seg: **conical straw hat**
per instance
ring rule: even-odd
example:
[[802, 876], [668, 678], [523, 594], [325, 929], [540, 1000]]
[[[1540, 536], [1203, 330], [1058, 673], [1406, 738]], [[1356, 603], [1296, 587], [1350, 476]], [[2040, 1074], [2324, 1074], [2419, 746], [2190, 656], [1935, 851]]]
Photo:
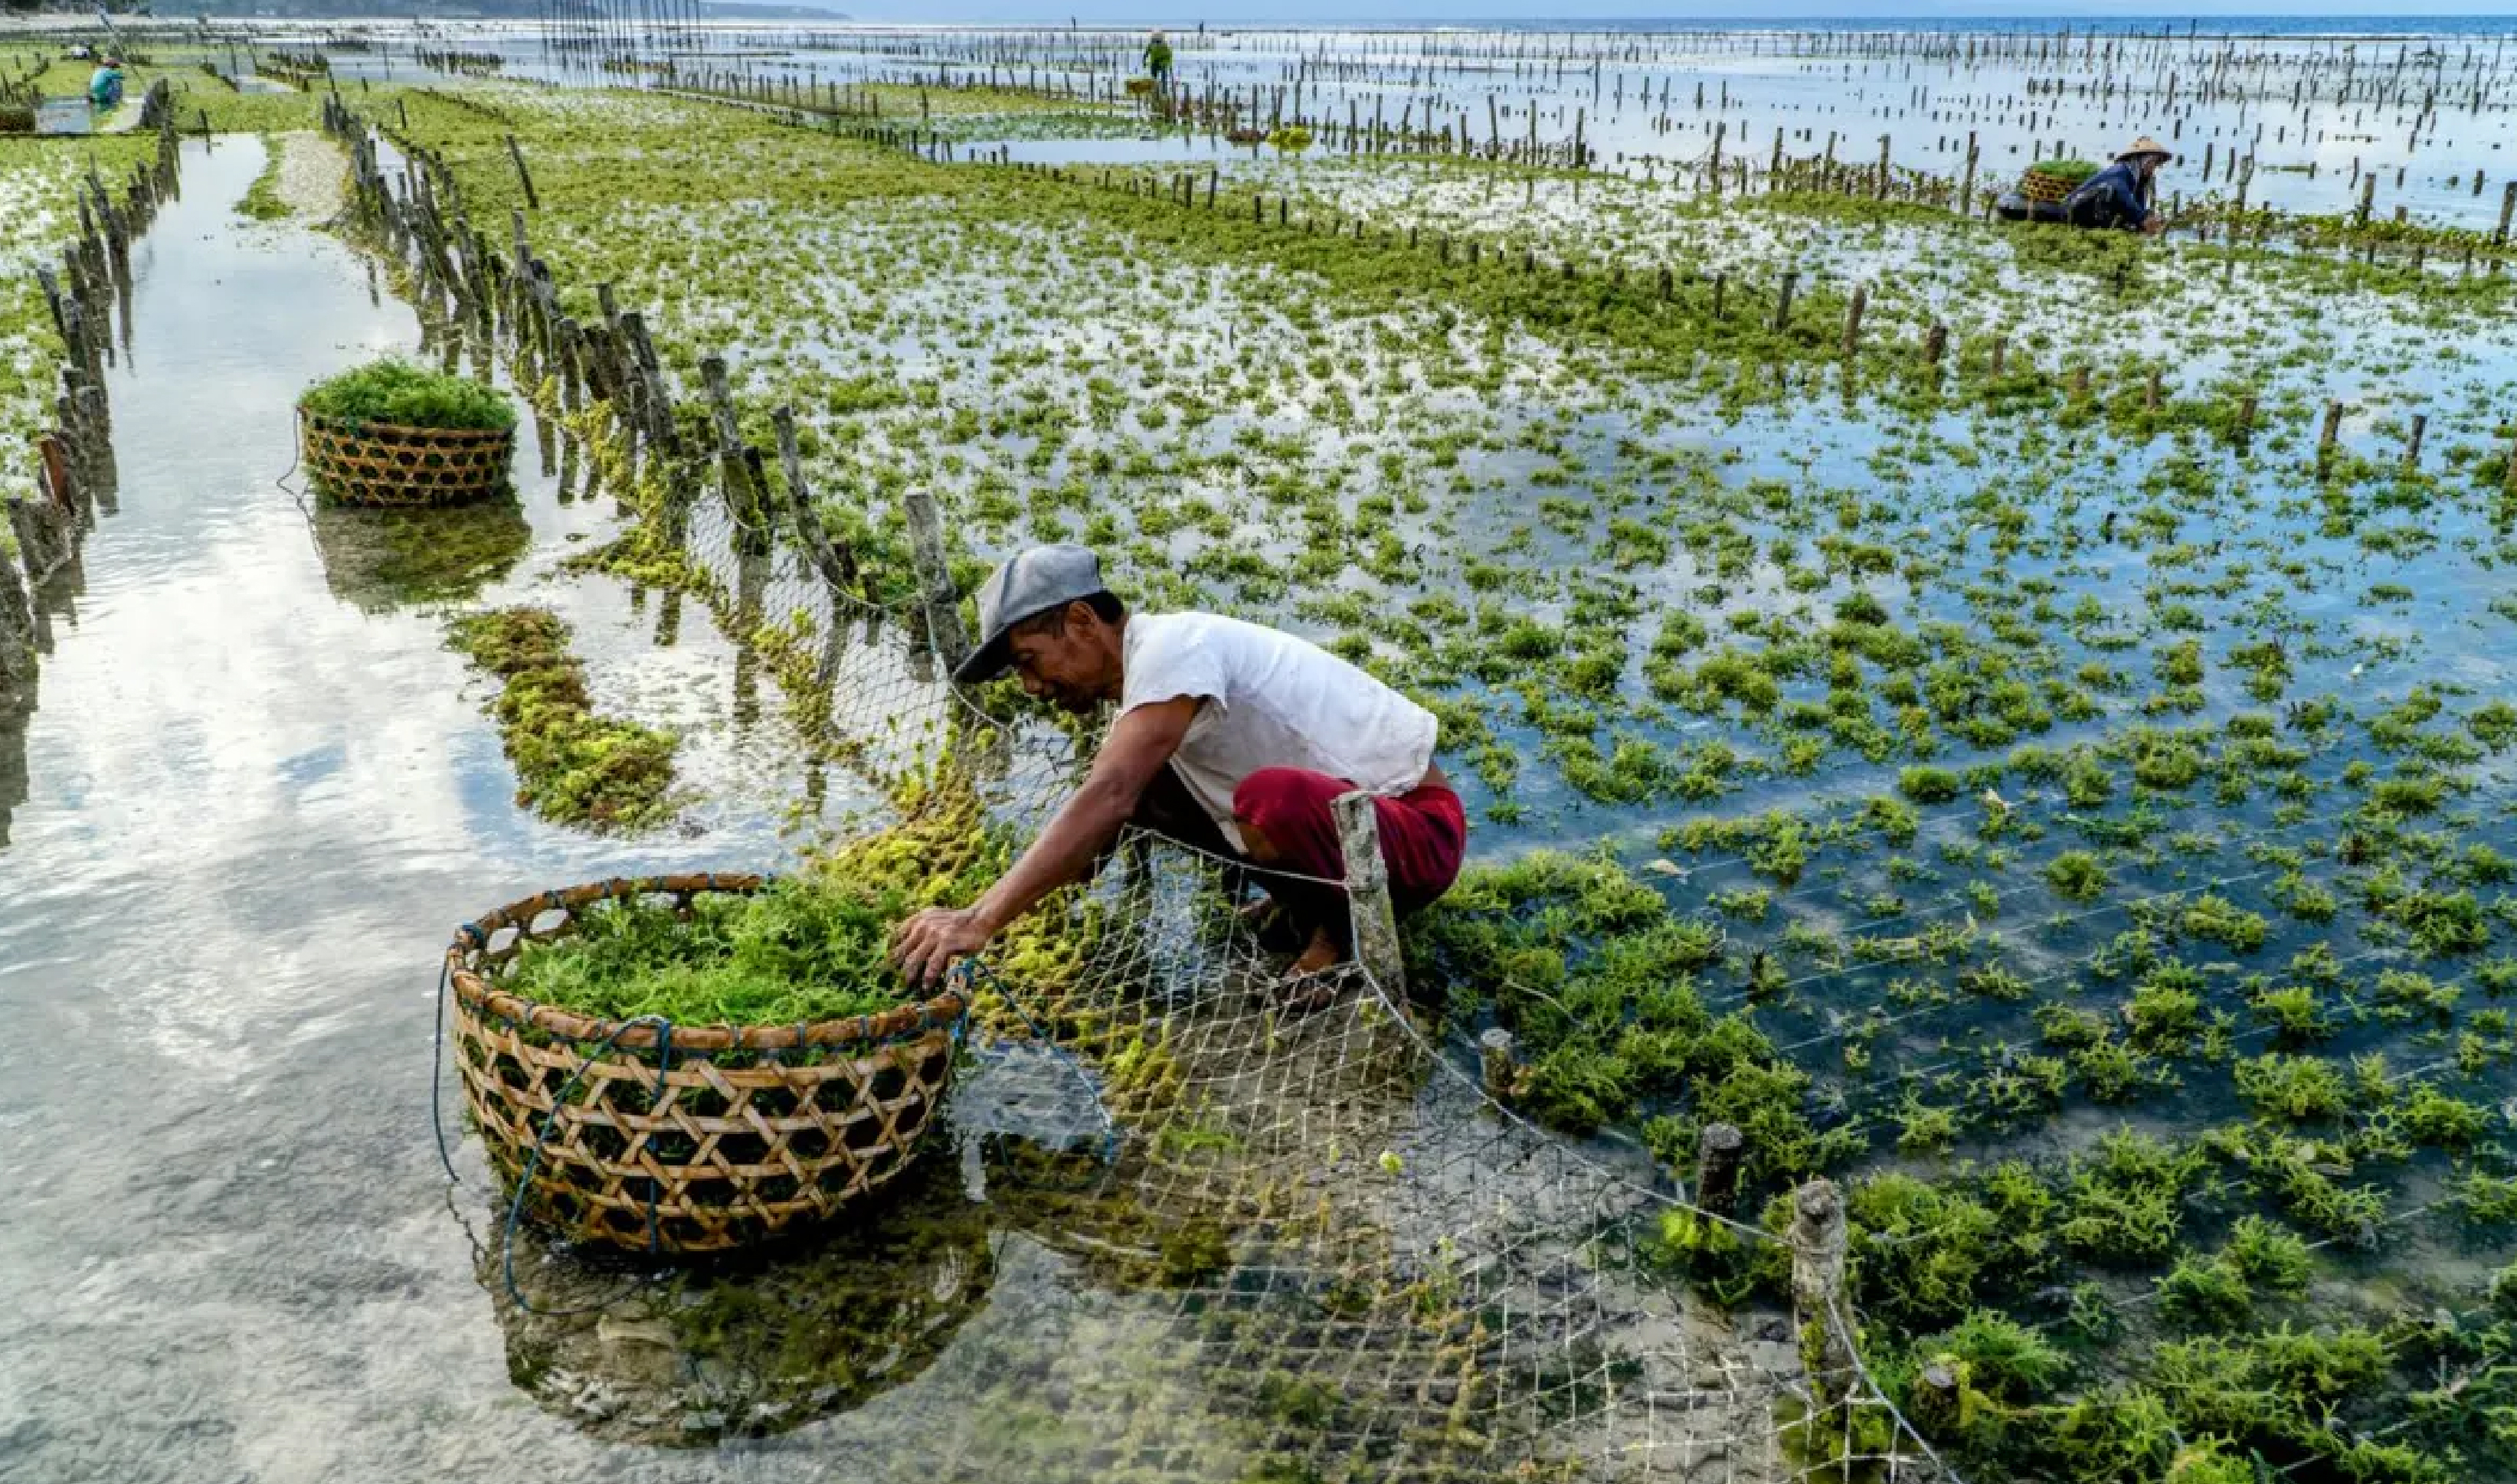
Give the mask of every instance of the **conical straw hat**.
[[2145, 155], [2155, 155], [2163, 159], [2172, 158], [2175, 151], [2149, 136], [2145, 135], [2138, 138], [2128, 147], [2114, 155], [2113, 159], [2120, 160]]

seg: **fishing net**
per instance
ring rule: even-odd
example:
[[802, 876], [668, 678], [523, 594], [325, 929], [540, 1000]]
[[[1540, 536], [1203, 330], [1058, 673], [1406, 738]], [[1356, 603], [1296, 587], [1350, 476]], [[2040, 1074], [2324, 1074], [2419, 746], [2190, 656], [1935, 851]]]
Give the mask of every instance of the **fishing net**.
[[[1093, 880], [1053, 900], [968, 971], [980, 998], [970, 1068], [954, 1090], [947, 1130], [965, 1198], [980, 1198], [1046, 1253], [1080, 1267], [1106, 1299], [1106, 1313], [954, 1327], [971, 1363], [927, 1367], [895, 1403], [824, 1418], [841, 1437], [916, 1427], [920, 1475], [1321, 1479], [1939, 1477], [1938, 1463], [1859, 1366], [1850, 1313], [1709, 1304], [1677, 1275], [1708, 1251], [1794, 1261], [1791, 1238], [1685, 1204], [1644, 1156], [1547, 1135], [1485, 1094], [1472, 1053], [1359, 965], [1335, 970], [1324, 1005], [1296, 1011], [1275, 993], [1285, 962], [1238, 907], [1252, 885], [1241, 866], [1131, 829]], [[1090, 738], [1024, 711], [995, 713], [947, 683], [923, 609], [875, 607], [832, 588], [806, 555], [709, 497], [649, 521], [671, 550], [647, 549], [637, 571], [670, 572], [769, 673], [818, 761], [813, 802], [853, 828], [875, 829], [942, 770], [979, 792], [989, 824], [1028, 838], [1072, 787]], [[696, 1415], [795, 1420], [815, 1410], [785, 1390], [765, 1400], [757, 1366]]]

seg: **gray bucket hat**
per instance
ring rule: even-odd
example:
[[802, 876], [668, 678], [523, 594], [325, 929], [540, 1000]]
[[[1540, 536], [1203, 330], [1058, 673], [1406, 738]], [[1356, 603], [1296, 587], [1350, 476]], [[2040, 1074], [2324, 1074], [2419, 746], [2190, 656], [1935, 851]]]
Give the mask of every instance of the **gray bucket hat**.
[[978, 646], [954, 671], [954, 681], [967, 686], [997, 679], [1009, 665], [1009, 629], [1026, 619], [1105, 591], [1097, 557], [1090, 549], [1071, 543], [1026, 548], [999, 567], [984, 582], [977, 593], [980, 636]]

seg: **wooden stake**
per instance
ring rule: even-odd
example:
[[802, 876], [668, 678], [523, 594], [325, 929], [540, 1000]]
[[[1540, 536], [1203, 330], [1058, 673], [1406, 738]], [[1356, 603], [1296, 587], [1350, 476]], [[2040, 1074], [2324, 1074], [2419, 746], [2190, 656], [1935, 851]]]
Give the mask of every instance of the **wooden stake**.
[[948, 670], [958, 667], [970, 652], [971, 641], [961, 621], [959, 600], [951, 575], [940, 511], [930, 491], [913, 490], [905, 497], [904, 508], [913, 540], [913, 556], [918, 570], [932, 646]]
[[1389, 890], [1386, 867], [1381, 849], [1374, 796], [1358, 789], [1332, 800], [1344, 863], [1356, 958], [1391, 1001], [1402, 1000], [1406, 993], [1403, 960]]
[[1819, 1176], [1795, 1190], [1790, 1237], [1793, 1251], [1792, 1290], [1802, 1328], [1805, 1365], [1812, 1393], [1821, 1409], [1833, 1407], [1849, 1395], [1858, 1368], [1849, 1323], [1849, 1300], [1845, 1293], [1849, 1238], [1841, 1195], [1832, 1181]]
[[1923, 1369], [1911, 1393], [1912, 1420], [1917, 1430], [1927, 1438], [1938, 1439], [1951, 1437], [1963, 1424], [1963, 1389], [1956, 1373], [1949, 1364], [1934, 1362]]
[[802, 467], [791, 408], [783, 404], [771, 413], [778, 444], [789, 512], [806, 552], [828, 583], [835, 592], [854, 594], [860, 586], [860, 575], [852, 544], [831, 538], [817, 514]]
[[1690, 1192], [1693, 1206], [1720, 1215], [1729, 1215], [1735, 1205], [1739, 1171], [1746, 1148], [1745, 1134], [1732, 1124], [1721, 1123], [1708, 1124], [1699, 1134], [1695, 1179]]
[[15, 704], [36, 676], [38, 660], [34, 638], [35, 630], [31, 604], [13, 565], [0, 561], [0, 700]]
[[538, 199], [518, 142], [511, 133], [505, 136], [505, 143], [514, 164], [529, 208], [538, 210]]
[[1486, 1030], [1479, 1038], [1481, 1080], [1485, 1094], [1499, 1103], [1510, 1101], [1517, 1078], [1518, 1066], [1514, 1038], [1510, 1031], [1498, 1027]]

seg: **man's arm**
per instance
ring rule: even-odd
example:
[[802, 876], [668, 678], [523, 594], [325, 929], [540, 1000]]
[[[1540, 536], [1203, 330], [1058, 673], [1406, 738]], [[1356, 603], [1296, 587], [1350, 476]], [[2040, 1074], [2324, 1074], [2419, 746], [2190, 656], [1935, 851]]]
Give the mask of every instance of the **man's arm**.
[[968, 909], [932, 908], [912, 916], [894, 933], [890, 956], [912, 986], [930, 985], [957, 958], [978, 951], [1006, 924], [1021, 916], [1051, 891], [1083, 877], [1131, 818], [1146, 786], [1176, 750], [1201, 703], [1196, 697], [1181, 697], [1133, 708], [1118, 718], [1098, 750], [1087, 780], [1005, 874]]

